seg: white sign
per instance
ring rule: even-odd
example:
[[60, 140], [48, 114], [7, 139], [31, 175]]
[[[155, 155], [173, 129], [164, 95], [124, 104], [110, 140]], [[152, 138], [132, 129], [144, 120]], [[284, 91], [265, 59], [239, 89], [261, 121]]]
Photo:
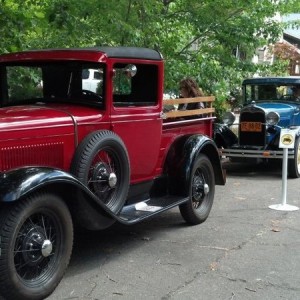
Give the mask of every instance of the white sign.
[[286, 129], [281, 129], [280, 137], [279, 148], [294, 148], [296, 132], [296, 130]]

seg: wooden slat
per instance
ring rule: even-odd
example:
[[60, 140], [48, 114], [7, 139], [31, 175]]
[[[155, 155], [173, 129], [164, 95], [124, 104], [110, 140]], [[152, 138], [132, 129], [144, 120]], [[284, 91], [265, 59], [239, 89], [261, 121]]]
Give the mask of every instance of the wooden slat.
[[215, 109], [213, 108], [202, 108], [204, 109], [188, 110], [178, 110], [170, 111], [165, 113], [166, 118], [171, 118], [182, 117], [198, 115], [211, 114], [215, 112]]
[[206, 103], [206, 108], [197, 109], [191, 110], [175, 110], [167, 112], [164, 114], [166, 119], [171, 118], [185, 117], [190, 116], [194, 116], [198, 115], [201, 116], [212, 117], [215, 111], [215, 110], [212, 106], [213, 101], [214, 103], [215, 97], [213, 96], [206, 96], [202, 97], [186, 98], [171, 99], [163, 100], [163, 104], [166, 105], [173, 105], [189, 103], [195, 103], [199, 102]]
[[203, 96], [203, 97], [185, 98], [169, 99], [163, 100], [163, 104], [171, 105], [187, 103], [204, 102], [214, 102], [215, 98], [214, 96]]

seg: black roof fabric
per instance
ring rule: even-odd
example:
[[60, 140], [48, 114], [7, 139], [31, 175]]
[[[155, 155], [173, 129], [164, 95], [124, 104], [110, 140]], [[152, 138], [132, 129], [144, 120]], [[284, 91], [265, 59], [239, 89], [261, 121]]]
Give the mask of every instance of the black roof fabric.
[[134, 58], [141, 59], [158, 60], [162, 60], [163, 58], [160, 52], [149, 48], [133, 47], [123, 47], [125, 46], [120, 47], [100, 46], [100, 47], [78, 48], [47, 49], [43, 49], [39, 50], [39, 49], [29, 51], [27, 52], [44, 51], [87, 51], [100, 52], [104, 53], [108, 56], [106, 57], [117, 58]]
[[245, 79], [243, 82], [244, 86], [246, 84], [253, 84], [260, 85], [258, 84], [266, 85], [264, 84], [285, 85], [300, 84], [300, 76], [289, 76], [285, 77], [261, 77]]

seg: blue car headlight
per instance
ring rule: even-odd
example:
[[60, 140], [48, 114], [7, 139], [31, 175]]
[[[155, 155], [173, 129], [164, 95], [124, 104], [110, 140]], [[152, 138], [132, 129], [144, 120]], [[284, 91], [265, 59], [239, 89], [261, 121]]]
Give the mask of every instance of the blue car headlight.
[[235, 119], [235, 115], [231, 112], [225, 112], [222, 119], [223, 119], [223, 124], [228, 125], [226, 126], [230, 126], [234, 123]]
[[278, 124], [280, 120], [280, 117], [278, 113], [276, 112], [269, 112], [268, 114], [267, 112], [266, 119], [266, 123], [271, 126], [274, 126]]

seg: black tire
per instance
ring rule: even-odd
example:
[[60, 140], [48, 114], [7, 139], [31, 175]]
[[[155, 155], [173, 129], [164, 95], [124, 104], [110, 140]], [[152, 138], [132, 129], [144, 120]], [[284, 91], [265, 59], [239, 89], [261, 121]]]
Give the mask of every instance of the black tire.
[[182, 216], [187, 223], [192, 225], [196, 225], [201, 223], [205, 221], [209, 214], [212, 207], [214, 197], [215, 187], [215, 181], [213, 169], [212, 165], [209, 159], [205, 155], [201, 154], [196, 158], [193, 166], [190, 177], [189, 186], [189, 201], [179, 206], [180, 211]]
[[12, 204], [0, 206], [0, 230], [1, 244], [0, 267], [0, 294], [6, 299], [13, 299], [32, 300], [43, 299], [52, 293], [62, 278], [68, 265], [72, 251], [73, 241], [73, 228], [71, 216], [67, 206], [60, 198], [55, 195], [47, 193], [37, 193], [24, 200]]
[[295, 141], [294, 152], [294, 158], [288, 160], [288, 169], [289, 177], [292, 178], [299, 178], [300, 176], [300, 137], [297, 137]]
[[124, 144], [120, 138], [117, 135], [110, 131], [98, 131], [88, 135], [77, 148], [71, 167], [71, 172], [97, 196], [109, 209], [115, 213], [118, 213], [122, 208], [127, 198], [130, 179], [130, 171], [128, 155]]

